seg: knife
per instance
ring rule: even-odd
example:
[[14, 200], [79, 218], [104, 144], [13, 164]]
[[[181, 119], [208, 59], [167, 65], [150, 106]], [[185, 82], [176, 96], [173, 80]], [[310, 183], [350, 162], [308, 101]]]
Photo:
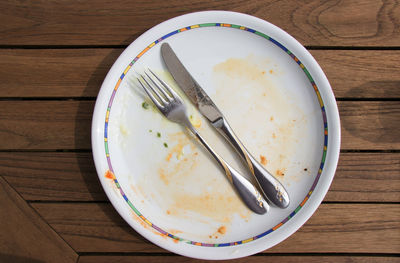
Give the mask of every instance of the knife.
[[168, 43], [163, 43], [161, 46], [161, 53], [168, 70], [178, 85], [184, 92], [186, 95], [202, 114], [223, 136], [233, 147], [245, 161], [252, 174], [254, 175], [260, 187], [265, 198], [278, 207], [285, 208], [290, 204], [289, 196], [283, 185], [262, 166], [246, 149], [234, 133], [224, 116], [211, 99], [200, 86], [183, 65]]

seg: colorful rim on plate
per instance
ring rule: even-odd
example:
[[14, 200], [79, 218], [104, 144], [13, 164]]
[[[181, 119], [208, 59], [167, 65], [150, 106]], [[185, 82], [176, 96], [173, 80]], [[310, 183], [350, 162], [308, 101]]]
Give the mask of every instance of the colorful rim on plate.
[[[247, 27], [232, 24], [220, 23], [204, 23], [185, 27], [171, 32], [158, 39], [149, 45], [134, 58], [133, 60], [125, 69], [118, 80], [114, 88], [108, 104], [105, 120], [104, 134], [105, 152], [108, 164], [108, 170], [106, 173], [106, 177], [112, 180], [122, 196], [129, 206], [141, 220], [164, 236], [168, 236], [176, 241], [181, 241], [193, 245], [209, 247], [220, 247], [233, 246], [250, 242], [263, 237], [278, 229], [298, 213], [307, 201], [313, 192], [320, 178], [324, 165], [326, 157], [328, 140], [328, 127], [326, 114], [324, 104], [319, 91], [312, 77], [306, 68], [294, 54], [284, 46], [274, 39], [263, 33]], [[202, 27], [223, 27], [237, 29], [253, 33], [268, 40], [280, 48], [291, 57], [299, 65], [310, 81], [315, 91], [321, 108], [324, 126], [324, 144], [320, 167], [316, 177], [307, 195], [294, 211], [289, 214], [285, 219], [275, 226], [268, 230], [256, 236], [243, 240], [227, 243], [205, 243], [193, 241], [181, 238], [165, 231], [152, 223], [138, 211], [125, 194], [116, 177], [113, 170], [110, 157], [108, 145], [108, 125], [109, 117], [113, 101], [117, 91], [122, 81], [134, 63], [140, 59], [140, 57], [157, 44], [171, 36], [172, 36], [178, 33]]]

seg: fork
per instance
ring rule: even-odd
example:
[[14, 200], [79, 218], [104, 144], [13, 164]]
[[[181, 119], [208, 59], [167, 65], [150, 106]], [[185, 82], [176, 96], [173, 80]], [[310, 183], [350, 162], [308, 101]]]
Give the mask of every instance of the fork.
[[199, 140], [215, 159], [223, 169], [228, 179], [249, 209], [258, 214], [265, 214], [269, 209], [269, 205], [268, 205], [254, 186], [236, 170], [227, 163], [223, 158], [219, 156], [203, 138], [191, 123], [187, 115], [186, 107], [181, 97], [165, 82], [149, 69], [150, 74], [145, 71], [144, 74], [139, 74], [138, 81], [144, 90], [162, 114], [169, 120], [183, 125], [187, 127], [195, 137]]

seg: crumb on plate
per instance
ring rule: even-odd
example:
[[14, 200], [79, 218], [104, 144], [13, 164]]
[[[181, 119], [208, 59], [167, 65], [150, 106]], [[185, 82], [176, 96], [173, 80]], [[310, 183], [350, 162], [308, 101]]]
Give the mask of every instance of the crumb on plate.
[[276, 175], [278, 176], [282, 176], [283, 177], [285, 175], [283, 171], [279, 169], [277, 170], [276, 171]]
[[221, 226], [218, 230], [218, 233], [223, 234], [225, 234], [227, 229], [226, 228], [225, 226]]
[[145, 100], [142, 104], [142, 106], [144, 109], [148, 109], [150, 105], [149, 106], [149, 102], [148, 104]]
[[260, 160], [261, 164], [266, 165], [267, 164], [267, 160], [265, 156], [261, 155], [260, 156]]

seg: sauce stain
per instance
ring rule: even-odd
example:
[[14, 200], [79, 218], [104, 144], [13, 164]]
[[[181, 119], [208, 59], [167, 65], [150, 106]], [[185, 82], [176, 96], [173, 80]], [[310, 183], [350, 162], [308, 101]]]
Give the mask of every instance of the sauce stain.
[[128, 136], [130, 133], [127, 128], [123, 125], [121, 124], [119, 128], [120, 130], [120, 134], [122, 134], [124, 136]]
[[283, 177], [285, 174], [283, 169], [279, 169], [275, 171], [277, 172], [275, 174], [280, 177]]
[[160, 179], [164, 182], [165, 185], [168, 185], [169, 183], [168, 176], [165, 172], [163, 168], [160, 168], [159, 171], [159, 175]]
[[169, 185], [170, 181], [183, 180], [182, 176], [188, 173], [188, 171], [193, 170], [198, 164], [196, 156], [197, 156], [196, 147], [189, 137], [182, 132], [177, 133], [168, 135], [170, 145], [173, 145], [167, 153], [165, 159], [167, 163], [163, 163], [158, 170], [159, 178], [163, 181], [165, 185]]
[[[147, 193], [150, 202], [157, 203], [164, 212], [164, 215], [172, 220], [180, 219], [193, 220], [203, 223], [212, 222], [225, 225], [230, 224], [236, 215], [243, 220], [249, 220], [252, 214], [239, 197], [227, 179], [223, 172], [212, 167], [206, 168], [213, 164], [213, 159], [208, 153], [200, 149], [201, 145], [194, 140], [187, 131], [171, 133], [166, 134], [169, 146], [168, 150], [164, 152], [163, 162], [158, 164], [156, 175], [150, 174], [137, 184], [135, 192], [140, 194], [141, 196]], [[140, 185], [145, 185], [146, 191], [140, 191]], [[150, 192], [155, 194], [149, 196]], [[202, 163], [202, 167], [198, 166]]]
[[213, 98], [230, 123], [235, 132], [253, 156], [260, 156], [260, 162], [270, 171], [279, 171], [278, 176], [278, 180], [284, 180], [284, 173], [291, 164], [291, 160], [298, 137], [301, 132], [303, 122], [305, 118], [303, 113], [288, 99], [288, 95], [284, 93], [283, 89], [279, 89], [279, 84], [276, 80], [277, 70], [269, 68], [267, 64], [262, 65], [252, 56], [245, 58], [231, 58], [217, 65], [213, 69], [213, 77], [216, 88], [216, 92]]
[[231, 189], [223, 193], [219, 193], [217, 189], [209, 191], [204, 191], [199, 194], [183, 193], [173, 193], [173, 198], [175, 202], [169, 207], [170, 215], [181, 217], [186, 217], [192, 213], [189, 212], [194, 212], [202, 216], [213, 219], [215, 221], [227, 224], [231, 223], [233, 214], [239, 214], [240, 217], [245, 218], [249, 218], [248, 208], [235, 196], [235, 192]]
[[208, 236], [210, 240], [211, 239], [217, 239], [223, 235], [225, 235], [227, 232], [227, 227], [224, 225], [221, 226], [212, 234]]
[[225, 234], [227, 230], [226, 226], [221, 226], [218, 230], [219, 233], [221, 234]]
[[113, 179], [115, 179], [115, 175], [109, 170], [107, 170], [104, 176], [109, 179], [115, 180]]
[[260, 156], [260, 160], [261, 164], [265, 166], [266, 164], [267, 166], [267, 160], [265, 156], [261, 155]]

